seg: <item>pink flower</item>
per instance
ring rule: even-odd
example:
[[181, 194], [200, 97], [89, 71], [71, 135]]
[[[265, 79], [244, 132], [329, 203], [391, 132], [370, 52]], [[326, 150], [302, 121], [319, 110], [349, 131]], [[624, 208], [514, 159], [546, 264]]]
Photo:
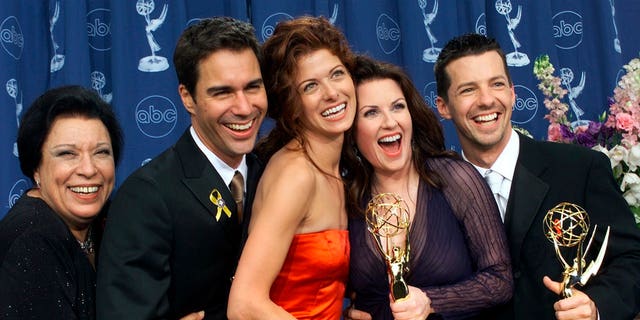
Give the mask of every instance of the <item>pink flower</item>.
[[616, 128], [620, 130], [623, 130], [628, 132], [632, 130], [634, 125], [634, 121], [631, 115], [627, 113], [620, 113], [615, 116], [616, 122]]
[[548, 141], [559, 142], [561, 142], [563, 139], [560, 127], [560, 124], [556, 123], [551, 123], [548, 127]]
[[610, 128], [616, 128], [615, 122], [616, 124], [616, 118], [611, 113], [607, 118], [606, 123], [605, 121], [605, 126], [609, 127]]
[[575, 134], [578, 134], [586, 132], [588, 128], [588, 125], [582, 125], [574, 128], [574, 130], [573, 130]]

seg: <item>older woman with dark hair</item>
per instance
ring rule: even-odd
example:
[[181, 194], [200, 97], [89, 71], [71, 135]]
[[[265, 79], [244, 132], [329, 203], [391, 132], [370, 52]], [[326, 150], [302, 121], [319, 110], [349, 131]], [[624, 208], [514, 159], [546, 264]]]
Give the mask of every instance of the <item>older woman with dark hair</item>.
[[96, 219], [103, 210], [114, 187], [115, 177], [115, 165], [119, 159], [123, 141], [121, 128], [110, 106], [91, 90], [78, 86], [66, 86], [47, 91], [36, 100], [22, 117], [17, 139], [21, 170], [36, 185], [20, 198], [0, 222], [0, 314], [3, 318], [66, 319], [95, 319], [95, 257], [100, 230]]
[[354, 86], [349, 70], [353, 62], [353, 55], [343, 34], [324, 18], [302, 17], [278, 24], [273, 34], [263, 45], [263, 75], [269, 101], [269, 115], [276, 120], [276, 126], [265, 140], [258, 145], [258, 151], [268, 162], [257, 189], [247, 241], [241, 256], [229, 298], [228, 315], [230, 319], [339, 319], [341, 312], [348, 271], [349, 253], [345, 192], [339, 168], [344, 133], [351, 127], [355, 113], [356, 103]]
[[[356, 86], [358, 108], [354, 124], [345, 141], [345, 178], [353, 200], [350, 207], [353, 217], [348, 221], [351, 245], [350, 287], [355, 293], [354, 308], [346, 312], [347, 317], [353, 319], [434, 319], [439, 315], [446, 319], [472, 318], [482, 309], [505, 302], [511, 297], [512, 285], [509, 257], [505, 235], [496, 204], [486, 184], [475, 168], [445, 148], [442, 128], [432, 109], [428, 106], [404, 71], [396, 66], [360, 55], [352, 72]], [[380, 193], [396, 193], [406, 202], [411, 223], [409, 233], [410, 252], [405, 277], [409, 293], [405, 299], [390, 301], [390, 290], [385, 263], [368, 231], [363, 209], [372, 196]]]

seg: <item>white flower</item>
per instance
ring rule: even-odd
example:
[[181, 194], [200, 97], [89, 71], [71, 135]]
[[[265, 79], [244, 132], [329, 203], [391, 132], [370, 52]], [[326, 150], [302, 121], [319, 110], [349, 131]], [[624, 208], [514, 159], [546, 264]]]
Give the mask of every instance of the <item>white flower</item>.
[[630, 191], [623, 193], [624, 200], [625, 199], [629, 206], [635, 206], [639, 204], [638, 197], [638, 195], [637, 194]]
[[640, 204], [640, 185], [636, 184], [632, 186], [625, 192], [624, 192], [623, 196], [627, 202], [630, 206], [636, 206]]
[[635, 171], [640, 165], [640, 145], [636, 144], [637, 145], [632, 146], [628, 153], [628, 157], [626, 163], [629, 167], [629, 171]]
[[628, 150], [624, 147], [620, 145], [616, 145], [610, 150], [609, 151], [609, 157], [611, 161], [611, 166], [613, 167], [617, 166], [620, 162], [626, 160], [628, 155]]
[[625, 191], [625, 190], [634, 188], [636, 189], [640, 189], [640, 177], [636, 174], [632, 172], [628, 172], [624, 174], [624, 175], [620, 185], [621, 191]]

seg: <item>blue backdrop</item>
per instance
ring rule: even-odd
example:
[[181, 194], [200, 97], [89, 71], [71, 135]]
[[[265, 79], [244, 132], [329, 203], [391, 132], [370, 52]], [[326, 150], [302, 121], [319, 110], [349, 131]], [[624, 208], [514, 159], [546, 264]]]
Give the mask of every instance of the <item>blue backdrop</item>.
[[[261, 42], [270, 36], [277, 22], [304, 14], [325, 16], [344, 31], [355, 50], [404, 66], [428, 103], [433, 106], [435, 97], [433, 65], [439, 51], [447, 40], [462, 33], [477, 32], [497, 38], [507, 54], [518, 97], [513, 114], [513, 123], [528, 130], [538, 139], [546, 139], [547, 121], [542, 118], [546, 112], [532, 70], [535, 57], [548, 53], [558, 72], [563, 71], [565, 88], [573, 93], [565, 97], [565, 102], [573, 106], [569, 113], [573, 120], [584, 119], [593, 120], [607, 108], [607, 97], [612, 96], [617, 80], [623, 73], [622, 66], [639, 53], [640, 43], [637, 20], [640, 15], [640, 1], [634, 0], [466, 0], [311, 0], [307, 1], [289, 0], [222, 0], [212, 1], [190, 0], [25, 0], [0, 2], [0, 85], [4, 83], [5, 89], [0, 92], [0, 218], [31, 184], [20, 172], [15, 143], [18, 122], [24, 110], [46, 89], [66, 84], [80, 84], [94, 89], [114, 107], [125, 131], [125, 147], [122, 161], [117, 171], [117, 181], [122, 182], [127, 175], [173, 143], [190, 123], [177, 93], [177, 82], [172, 63], [173, 48], [183, 28], [203, 18], [218, 15], [233, 16], [252, 23]], [[449, 121], [444, 123], [448, 146], [458, 149], [457, 137]]]

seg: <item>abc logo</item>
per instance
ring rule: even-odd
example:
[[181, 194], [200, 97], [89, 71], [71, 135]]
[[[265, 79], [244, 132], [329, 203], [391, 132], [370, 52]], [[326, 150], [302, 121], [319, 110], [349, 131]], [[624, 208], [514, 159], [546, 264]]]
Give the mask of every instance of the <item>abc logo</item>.
[[563, 49], [572, 49], [581, 44], [583, 37], [583, 26], [582, 17], [577, 13], [570, 11], [560, 11], [552, 17], [553, 29], [553, 34], [556, 47]]
[[95, 50], [100, 51], [106, 51], [111, 49], [111, 34], [110, 30], [111, 16], [111, 11], [108, 9], [98, 8], [87, 13], [87, 35], [88, 33], [89, 46]]
[[293, 17], [286, 13], [281, 12], [279, 13], [275, 13], [266, 18], [262, 25], [261, 30], [261, 36], [263, 41], [266, 41], [273, 33], [278, 22], [293, 19]]
[[24, 193], [24, 192], [30, 188], [30, 184], [24, 179], [19, 179], [12, 187], [10, 190], [9, 194], [8, 203], [10, 209], [15, 203]]
[[175, 106], [172, 101], [165, 97], [156, 95], [152, 95], [141, 100], [136, 107], [135, 114], [137, 126], [142, 133], [148, 137], [153, 138], [162, 138], [172, 132], [177, 122], [177, 111]]
[[15, 16], [10, 16], [5, 19], [0, 25], [0, 42], [4, 50], [16, 60], [20, 59], [23, 51], [24, 43], [24, 39], [22, 31], [20, 25], [18, 21]]
[[437, 89], [435, 80], [434, 82], [433, 80], [424, 86], [422, 94], [423, 94], [423, 98], [431, 108], [436, 108]]
[[512, 119], [512, 123], [517, 124], [524, 124], [529, 122], [533, 119], [537, 112], [538, 106], [538, 102], [537, 98], [533, 92], [525, 86], [519, 85], [514, 85], [514, 89], [516, 96], [516, 100], [513, 108]]
[[477, 19], [475, 25], [475, 29], [476, 33], [481, 34], [485, 36], [487, 36], [486, 18], [485, 13], [482, 13]]
[[380, 47], [384, 53], [389, 54], [395, 51], [398, 47], [400, 43], [400, 29], [398, 24], [386, 14], [382, 14], [377, 18], [376, 29], [376, 35]]
[[437, 110], [436, 100], [437, 96], [437, 88], [436, 83], [437, 82], [433, 81], [424, 86], [422, 93], [423, 98], [428, 105], [432, 108], [435, 114], [440, 121], [444, 121], [444, 118], [442, 118]]

